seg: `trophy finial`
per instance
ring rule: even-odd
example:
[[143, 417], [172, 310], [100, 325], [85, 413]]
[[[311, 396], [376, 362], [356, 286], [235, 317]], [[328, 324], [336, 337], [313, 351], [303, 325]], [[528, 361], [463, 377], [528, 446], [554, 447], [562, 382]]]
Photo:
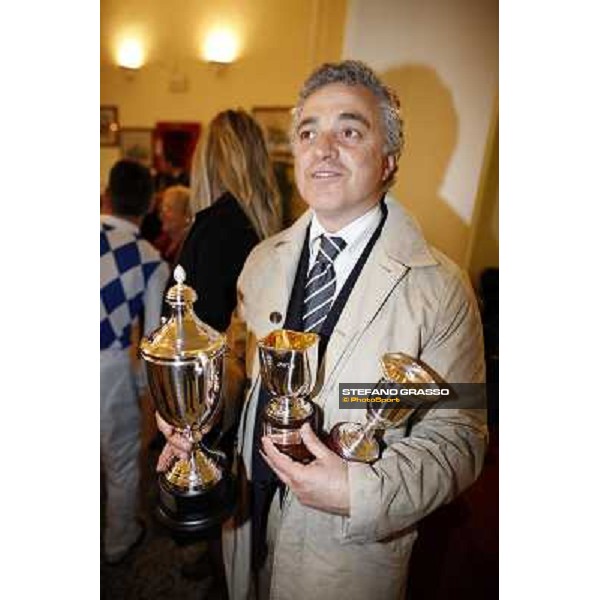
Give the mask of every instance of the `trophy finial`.
[[174, 271], [174, 278], [176, 282], [176, 283], [181, 285], [185, 280], [186, 279], [186, 275], [185, 271], [181, 265], [177, 265], [177, 266]]
[[197, 299], [197, 295], [193, 288], [188, 286], [184, 282], [186, 278], [186, 273], [184, 269], [181, 265], [177, 265], [174, 270], [173, 277], [176, 283], [167, 290], [166, 299], [167, 303], [172, 306], [182, 306], [186, 304], [193, 304]]

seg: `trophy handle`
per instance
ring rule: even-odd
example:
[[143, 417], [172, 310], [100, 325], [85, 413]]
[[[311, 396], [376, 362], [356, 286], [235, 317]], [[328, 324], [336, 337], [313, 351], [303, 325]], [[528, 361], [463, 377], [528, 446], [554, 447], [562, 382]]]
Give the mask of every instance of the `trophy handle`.
[[[215, 417], [217, 416], [219, 404], [218, 399], [214, 397], [214, 385], [216, 374], [213, 363], [205, 353], [200, 353], [196, 365], [196, 375], [202, 375], [202, 400], [205, 404], [206, 408], [198, 425], [198, 427], [202, 434], [207, 433], [211, 428]], [[220, 381], [218, 385], [220, 388]]]

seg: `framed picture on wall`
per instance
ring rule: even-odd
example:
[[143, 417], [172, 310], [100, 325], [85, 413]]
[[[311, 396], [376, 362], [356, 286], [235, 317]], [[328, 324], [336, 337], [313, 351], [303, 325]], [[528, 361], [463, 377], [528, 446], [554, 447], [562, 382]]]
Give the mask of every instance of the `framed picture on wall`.
[[153, 158], [153, 134], [154, 130], [150, 128], [124, 127], [120, 129], [119, 142], [122, 158], [128, 158], [139, 162], [149, 168], [152, 166]]
[[275, 106], [269, 107], [263, 106], [252, 108], [252, 115], [261, 126], [263, 130], [267, 144], [267, 148], [273, 160], [289, 163], [292, 163], [292, 154], [289, 133], [292, 116], [291, 111], [293, 107], [287, 106]]
[[111, 105], [100, 105], [100, 142], [101, 146], [118, 146], [119, 138], [119, 129], [118, 110], [117, 106]]

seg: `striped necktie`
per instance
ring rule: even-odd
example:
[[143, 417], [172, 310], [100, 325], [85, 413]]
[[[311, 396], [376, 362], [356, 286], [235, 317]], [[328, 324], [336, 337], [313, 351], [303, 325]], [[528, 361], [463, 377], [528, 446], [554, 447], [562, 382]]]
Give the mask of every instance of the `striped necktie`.
[[320, 247], [315, 263], [309, 273], [305, 288], [303, 312], [303, 321], [304, 331], [318, 333], [332, 305], [336, 287], [336, 278], [334, 266], [334, 260], [347, 244], [341, 237], [329, 237], [320, 235]]

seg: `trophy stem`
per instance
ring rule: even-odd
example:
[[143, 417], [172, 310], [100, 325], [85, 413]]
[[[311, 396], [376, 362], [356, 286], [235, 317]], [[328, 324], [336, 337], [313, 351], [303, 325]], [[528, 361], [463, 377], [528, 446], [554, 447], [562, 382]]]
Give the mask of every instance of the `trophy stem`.
[[314, 408], [311, 402], [301, 397], [280, 396], [272, 399], [268, 404], [265, 411], [266, 416], [281, 425], [299, 429], [302, 424], [310, 419], [314, 412]]
[[195, 441], [192, 429], [190, 426], [186, 426], [184, 433], [185, 436], [192, 446], [192, 449], [189, 460], [190, 466], [189, 464], [188, 484], [191, 489], [197, 489], [199, 483], [201, 488], [202, 486], [200, 481], [199, 466], [196, 461], [196, 457], [200, 448], [199, 441]]
[[190, 464], [189, 483], [191, 487], [196, 487], [199, 481], [198, 466], [196, 462], [196, 451], [192, 451], [190, 458]]
[[189, 459], [178, 459], [172, 466], [165, 475], [165, 479], [170, 485], [184, 493], [209, 489], [213, 487], [221, 480], [223, 475], [220, 463], [219, 456], [212, 457], [209, 452], [199, 440], [195, 442], [192, 427], [187, 427], [181, 432], [192, 445]]
[[368, 420], [366, 425], [363, 425], [362, 432], [364, 440], [371, 442], [373, 441], [378, 430], [382, 428], [380, 424], [374, 419], [372, 420]]
[[296, 400], [288, 396], [284, 396], [280, 398], [281, 402], [278, 409], [280, 415], [284, 415], [290, 419], [295, 419], [302, 418], [298, 413], [298, 406], [301, 405], [301, 401]]

